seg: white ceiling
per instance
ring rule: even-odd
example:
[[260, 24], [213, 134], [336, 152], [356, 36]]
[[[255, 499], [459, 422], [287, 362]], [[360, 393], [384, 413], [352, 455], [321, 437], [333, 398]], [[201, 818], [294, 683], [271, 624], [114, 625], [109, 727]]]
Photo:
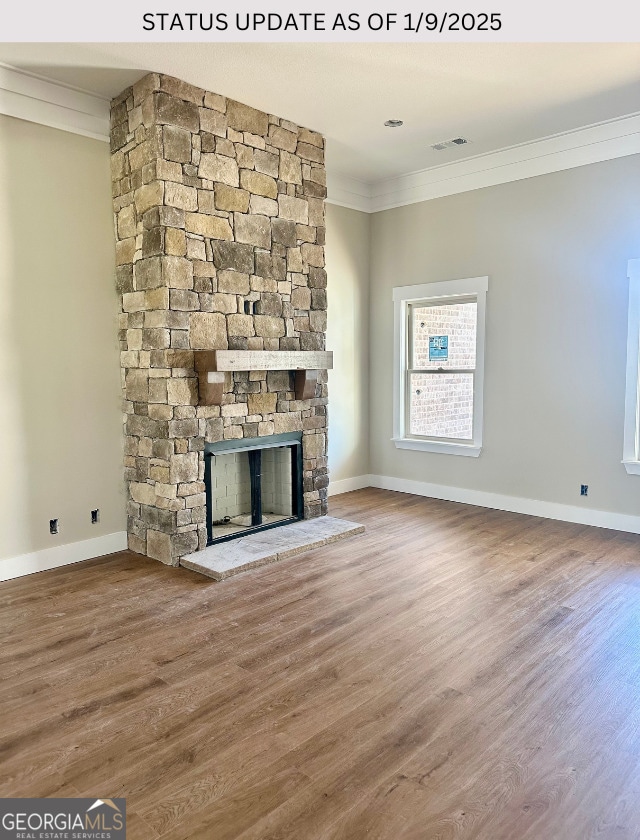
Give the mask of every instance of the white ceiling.
[[[327, 138], [327, 162], [329, 169], [369, 183], [527, 142], [640, 111], [640, 44], [319, 44], [176, 44], [158, 43], [136, 44], [12, 44], [0, 44], [0, 62], [106, 97], [113, 96], [150, 70], [163, 72], [322, 132]], [[429, 145], [458, 136], [469, 138], [470, 145], [435, 153]], [[398, 130], [382, 125], [388, 118], [402, 118], [406, 124]]]

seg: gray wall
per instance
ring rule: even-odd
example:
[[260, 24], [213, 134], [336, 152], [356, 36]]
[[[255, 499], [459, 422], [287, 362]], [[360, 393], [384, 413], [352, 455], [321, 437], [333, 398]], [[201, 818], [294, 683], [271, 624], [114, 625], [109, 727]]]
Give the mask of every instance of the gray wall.
[[[0, 427], [3, 431], [0, 457], [0, 559], [125, 530], [117, 313], [108, 144], [0, 115]], [[49, 518], [59, 517], [62, 531], [56, 538], [49, 535]], [[90, 525], [90, 510], [99, 506], [102, 520], [96, 525]]]
[[[565, 504], [579, 504], [579, 484], [590, 484], [585, 507], [631, 514], [640, 513], [640, 479], [627, 475], [621, 463], [623, 430], [628, 282], [626, 276], [627, 260], [640, 256], [640, 157], [633, 156], [377, 213], [372, 218], [370, 365], [376, 376], [371, 376], [371, 473]], [[394, 449], [392, 442], [393, 287], [489, 274], [485, 380], [484, 450], [478, 459]]]
[[368, 358], [369, 322], [370, 214], [326, 204], [326, 254], [328, 282], [328, 308], [327, 349], [334, 351], [334, 368], [329, 374], [329, 457], [330, 479], [333, 483], [369, 473], [369, 369]]

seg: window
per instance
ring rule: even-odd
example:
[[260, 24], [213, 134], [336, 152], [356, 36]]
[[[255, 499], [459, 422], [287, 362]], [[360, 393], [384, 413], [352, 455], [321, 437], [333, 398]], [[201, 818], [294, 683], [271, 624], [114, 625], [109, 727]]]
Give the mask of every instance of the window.
[[394, 442], [397, 448], [412, 449], [478, 457], [482, 444], [482, 405], [484, 350], [485, 299], [488, 286], [488, 277], [483, 277], [394, 288], [395, 327]]
[[627, 474], [640, 474], [640, 450], [639, 437], [640, 389], [639, 384], [640, 356], [640, 259], [635, 259], [628, 262], [629, 296], [627, 345], [627, 364], [623, 461]]

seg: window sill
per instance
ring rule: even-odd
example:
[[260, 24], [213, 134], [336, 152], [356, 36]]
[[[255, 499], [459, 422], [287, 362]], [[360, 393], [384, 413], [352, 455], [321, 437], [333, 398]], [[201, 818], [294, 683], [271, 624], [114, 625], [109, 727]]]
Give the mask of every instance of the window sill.
[[467, 444], [414, 439], [412, 438], [392, 438], [396, 448], [423, 451], [444, 454], [475, 457], [479, 456], [482, 450], [482, 446], [473, 443]]
[[625, 467], [627, 474], [640, 475], [640, 461], [631, 461], [623, 460], [622, 463]]

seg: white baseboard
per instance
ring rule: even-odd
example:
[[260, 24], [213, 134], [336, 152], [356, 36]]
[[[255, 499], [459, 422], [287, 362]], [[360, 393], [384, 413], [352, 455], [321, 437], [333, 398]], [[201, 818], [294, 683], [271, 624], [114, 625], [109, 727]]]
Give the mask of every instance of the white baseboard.
[[372, 475], [367, 477], [372, 481], [369, 486], [417, 495], [523, 514], [633, 533], [640, 534], [640, 516], [629, 515], [525, 498], [515, 497], [464, 488], [460, 488], [386, 476]]
[[[387, 476], [373, 475], [363, 475], [331, 482], [329, 496], [372, 487], [477, 506], [633, 533], [640, 534], [640, 516], [629, 515], [531, 499], [509, 496], [471, 489], [453, 487]], [[117, 532], [88, 540], [62, 545], [15, 557], [0, 560], [0, 582], [38, 572], [79, 562], [127, 549], [127, 532]]]
[[332, 496], [373, 486], [372, 480], [374, 477], [370, 475], [363, 475], [336, 481], [331, 481], [328, 490], [328, 495]]
[[3, 581], [62, 566], [73, 564], [81, 561], [124, 550], [127, 548], [127, 532], [117, 532], [86, 540], [57, 546], [11, 558], [0, 559], [0, 581]]

